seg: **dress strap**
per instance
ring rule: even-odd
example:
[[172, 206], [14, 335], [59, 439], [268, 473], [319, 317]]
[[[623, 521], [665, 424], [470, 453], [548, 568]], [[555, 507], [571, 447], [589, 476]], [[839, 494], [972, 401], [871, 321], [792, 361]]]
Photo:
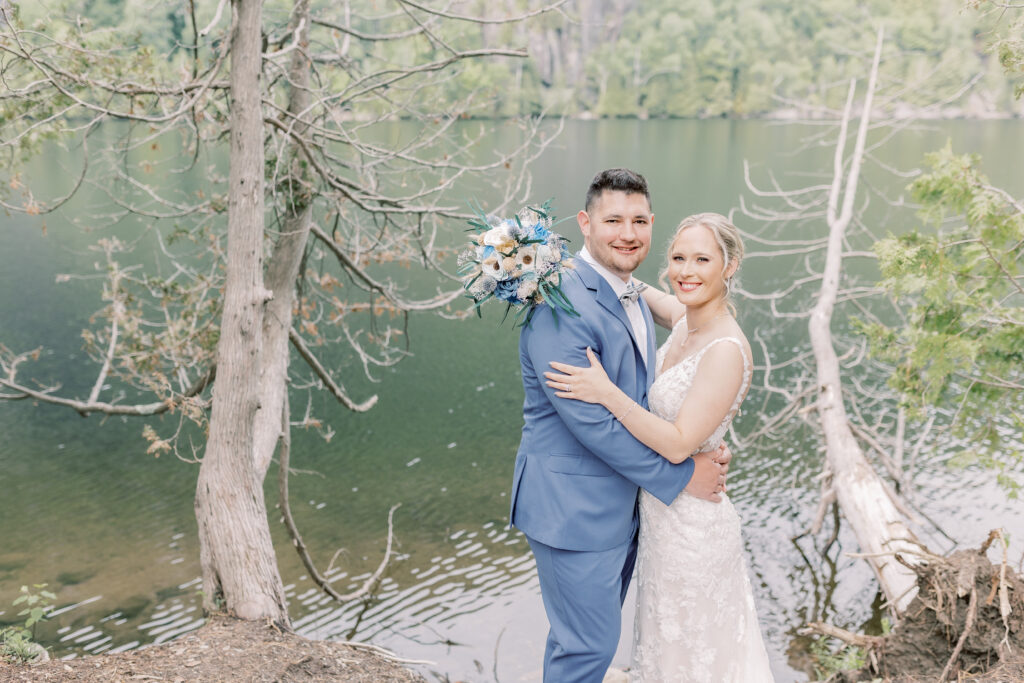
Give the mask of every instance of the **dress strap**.
[[743, 361], [744, 366], [743, 377], [740, 388], [731, 410], [730, 414], [735, 411], [745, 395], [750, 383], [752, 375], [752, 364], [745, 351], [742, 341], [736, 337], [728, 336], [730, 337], [720, 337], [712, 340], [699, 350], [695, 355], [695, 359], [698, 364], [707, 350], [719, 342], [728, 341], [734, 343], [738, 348]]
[[721, 337], [713, 339], [701, 348], [695, 355], [699, 357], [703, 355], [706, 351], [719, 342], [728, 341], [737, 345], [743, 358], [745, 372], [749, 366], [750, 362], [747, 357], [741, 340], [736, 337], [730, 336], [728, 337]]

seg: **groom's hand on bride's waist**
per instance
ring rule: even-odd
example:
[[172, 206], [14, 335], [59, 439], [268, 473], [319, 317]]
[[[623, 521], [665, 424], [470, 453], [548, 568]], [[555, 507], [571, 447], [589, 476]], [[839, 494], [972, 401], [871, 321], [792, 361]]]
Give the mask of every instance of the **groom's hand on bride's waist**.
[[720, 459], [721, 452], [717, 450], [709, 452], [701, 453], [691, 456], [694, 462], [694, 473], [684, 490], [692, 496], [714, 502], [721, 502], [720, 493], [724, 490], [727, 465], [720, 464], [716, 460]]
[[717, 462], [723, 466], [723, 474], [727, 474], [729, 469], [729, 465], [733, 456], [732, 452], [724, 442], [715, 450], [707, 453]]

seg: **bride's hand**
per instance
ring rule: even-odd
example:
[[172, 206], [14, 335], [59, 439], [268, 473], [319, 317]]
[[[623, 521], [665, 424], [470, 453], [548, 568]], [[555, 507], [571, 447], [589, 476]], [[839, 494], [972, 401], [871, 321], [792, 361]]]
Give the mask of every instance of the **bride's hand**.
[[588, 347], [586, 351], [591, 364], [588, 368], [574, 366], [554, 361], [550, 362], [551, 367], [563, 374], [548, 371], [543, 374], [547, 380], [546, 384], [555, 390], [555, 397], [575, 399], [591, 403], [602, 403], [609, 398], [616, 387], [609, 379], [603, 367], [594, 352]]

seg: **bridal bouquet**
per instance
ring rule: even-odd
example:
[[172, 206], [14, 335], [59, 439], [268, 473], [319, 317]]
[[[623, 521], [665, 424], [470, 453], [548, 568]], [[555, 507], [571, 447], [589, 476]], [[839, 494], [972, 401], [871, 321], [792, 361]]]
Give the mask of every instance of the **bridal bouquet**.
[[566, 239], [551, 230], [552, 219], [550, 200], [539, 207], [525, 207], [511, 218], [501, 218], [478, 211], [478, 218], [470, 221], [470, 245], [458, 256], [459, 274], [477, 313], [481, 315], [480, 306], [492, 298], [507, 303], [505, 316], [512, 310], [517, 309], [516, 320], [526, 312], [525, 325], [529, 320], [530, 312], [536, 304], [548, 303], [556, 317], [558, 308], [572, 316], [579, 316], [560, 288], [562, 274], [573, 266]]

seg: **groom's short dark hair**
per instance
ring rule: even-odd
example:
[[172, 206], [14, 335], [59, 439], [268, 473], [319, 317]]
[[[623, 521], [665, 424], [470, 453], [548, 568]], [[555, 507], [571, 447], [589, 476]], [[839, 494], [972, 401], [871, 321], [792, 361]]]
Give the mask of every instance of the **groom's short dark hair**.
[[620, 191], [630, 194], [634, 193], [643, 194], [647, 200], [649, 207], [651, 206], [651, 200], [647, 182], [641, 174], [625, 168], [613, 168], [602, 171], [595, 176], [590, 185], [586, 194], [585, 209], [589, 211], [595, 199], [605, 191]]

